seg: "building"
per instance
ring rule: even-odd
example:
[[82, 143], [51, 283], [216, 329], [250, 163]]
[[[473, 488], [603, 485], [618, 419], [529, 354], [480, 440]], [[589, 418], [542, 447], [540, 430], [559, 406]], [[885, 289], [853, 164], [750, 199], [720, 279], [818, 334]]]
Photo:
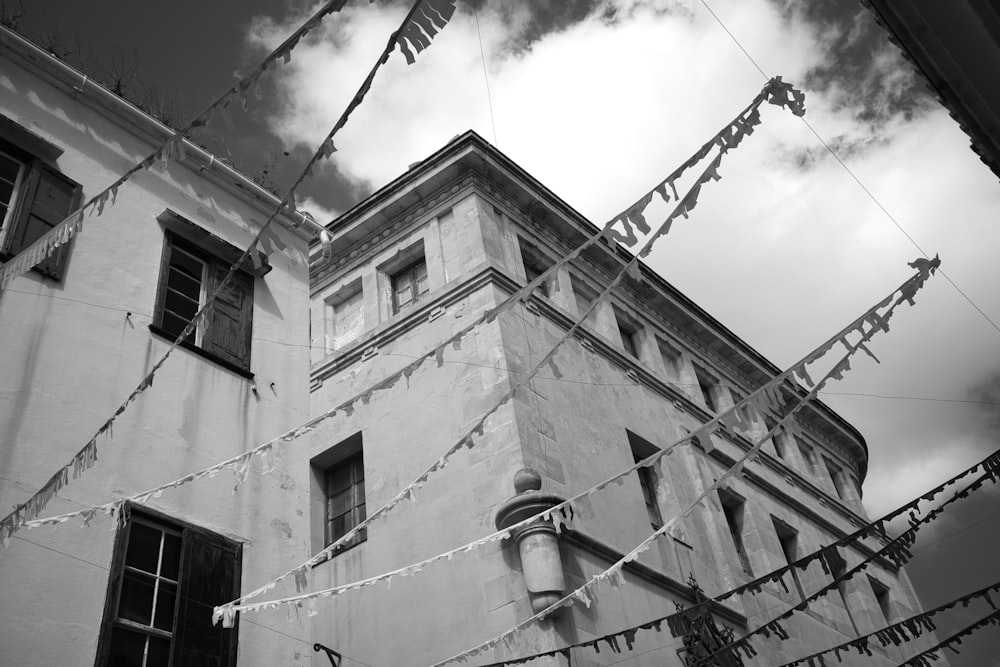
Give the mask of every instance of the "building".
[[[6, 509], [23, 502], [78, 451], [139, 383], [279, 202], [272, 195], [190, 142], [184, 159], [137, 174], [62, 252], [0, 291], [0, 433], [0, 504]], [[250, 619], [235, 632], [211, 627], [211, 606], [234, 598], [241, 589], [274, 576], [276, 565], [308, 557], [308, 517], [296, 509], [308, 496], [306, 451], [290, 447], [274, 472], [251, 475], [235, 493], [232, 474], [198, 480], [131, 507], [120, 524], [101, 513], [85, 528], [78, 518], [58, 527], [20, 530], [0, 553], [0, 662], [6, 665], [168, 664], [231, 665], [272, 665], [300, 664], [311, 651], [308, 629], [290, 632], [284, 619]], [[241, 270], [210, 313], [210, 321], [191, 342], [173, 352], [150, 386], [115, 422], [112, 436], [98, 438], [99, 461], [49, 503], [43, 516], [57, 515], [136, 494], [239, 454], [305, 420], [308, 412], [308, 241], [313, 234], [298, 216], [281, 216], [272, 227], [277, 251], [269, 257], [269, 266]], [[0, 27], [0, 256], [5, 261], [172, 136], [171, 130], [11, 31]]]
[[1000, 64], [1000, 11], [995, 3], [984, 0], [955, 0], [945, 3], [923, 0], [901, 3], [888, 2], [884, 0], [863, 0], [876, 19], [886, 30], [890, 38], [904, 53], [970, 139], [972, 151], [1000, 178], [1000, 85], [995, 74]]
[[[780, 370], [645, 266], [641, 283], [629, 278], [604, 301], [556, 357], [561, 379], [547, 370], [491, 416], [471, 449], [463, 449], [417, 491], [415, 501], [401, 504], [312, 571], [314, 590], [366, 579], [487, 536], [510, 507], [515, 476], [523, 467], [538, 471], [543, 492], [568, 498], [684, 435], [774, 376]], [[597, 228], [480, 137], [466, 132], [329, 224], [333, 252], [314, 249], [311, 275], [312, 411], [318, 415], [380, 382], [444, 341], [592, 235]], [[756, 423], [749, 435], [726, 431], [667, 456], [660, 475], [635, 474], [593, 496], [594, 516], [578, 519], [557, 538], [562, 574], [538, 586], [511, 539], [457, 555], [409, 577], [319, 600], [312, 630], [314, 640], [370, 665], [430, 665], [490, 639], [531, 616], [556, 589], [568, 593], [621, 557], [690, 502], [751, 445], [748, 437], [764, 435], [770, 424]], [[601, 589], [593, 605], [560, 610], [553, 620], [531, 626], [474, 664], [523, 656], [595, 638], [658, 617], [692, 603], [691, 575], [710, 596], [721, 593], [842, 537], [867, 522], [859, 495], [867, 464], [866, 442], [851, 425], [818, 401], [797, 416], [800, 436], [783, 435], [767, 444], [760, 460], [636, 561], [626, 564], [622, 586]], [[315, 430], [311, 442], [311, 550], [317, 554], [426, 470], [552, 346], [624, 264], [624, 250], [599, 243], [562, 268], [525, 303], [501, 314], [389, 389], [378, 391]], [[918, 612], [921, 606], [905, 573], [881, 560], [786, 624], [791, 639], [755, 641], [760, 656], [746, 664], [771, 666], [841, 643]], [[819, 562], [805, 571], [716, 608], [719, 622], [740, 631], [756, 627], [830, 581]], [[610, 656], [584, 648], [572, 655], [572, 665], [681, 665], [681, 641], [666, 632], [638, 633], [634, 649]], [[862, 660], [842, 654], [844, 665], [895, 665], [933, 637]], [[870, 539], [843, 553], [849, 568], [882, 546]], [[567, 664], [563, 657], [532, 664]]]

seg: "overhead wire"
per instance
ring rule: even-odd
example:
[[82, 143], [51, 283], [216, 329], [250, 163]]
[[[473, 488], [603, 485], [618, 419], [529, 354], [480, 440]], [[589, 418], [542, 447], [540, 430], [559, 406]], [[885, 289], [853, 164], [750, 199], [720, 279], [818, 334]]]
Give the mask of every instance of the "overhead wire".
[[[922, 255], [926, 257], [927, 253], [886, 208], [881, 202], [842, 159], [832, 146], [825, 140], [805, 117], [800, 117], [804, 124], [836, 161], [869, 198]], [[722, 20], [711, 7], [706, 0], [700, 0], [705, 7], [719, 25], [724, 30], [734, 43], [765, 79], [770, 78], [767, 74]], [[958, 285], [942, 270], [942, 275], [946, 281], [1000, 334], [1000, 326]]]

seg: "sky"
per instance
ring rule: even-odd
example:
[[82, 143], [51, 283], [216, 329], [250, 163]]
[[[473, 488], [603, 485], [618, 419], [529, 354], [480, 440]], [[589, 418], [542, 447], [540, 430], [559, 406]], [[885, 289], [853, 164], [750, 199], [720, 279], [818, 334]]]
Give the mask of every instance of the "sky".
[[[722, 180], [704, 187], [697, 210], [656, 245], [646, 263], [781, 368], [791, 364], [912, 275], [907, 261], [940, 253], [943, 270], [870, 346], [881, 363], [863, 357], [822, 398], [865, 434], [871, 455], [863, 502], [872, 516], [882, 515], [991, 453], [1000, 431], [1000, 269], [995, 211], [1000, 210], [1000, 182], [970, 149], [968, 140], [858, 1], [844, 0], [803, 3], [786, 0], [613, 0], [567, 1], [462, 0], [453, 20], [411, 67], [396, 52], [335, 142], [339, 150], [305, 186], [306, 206], [325, 223], [467, 129], [475, 130], [595, 224], [602, 224], [654, 186], [749, 102], [769, 76], [780, 75], [805, 91], [807, 112], [803, 120], [773, 105], [762, 109], [762, 125], [721, 164]], [[20, 4], [6, 0], [0, 6], [10, 16], [23, 10], [18, 29], [55, 46], [72, 65], [86, 61], [121, 79], [125, 87], [183, 122], [219, 94], [309, 15], [314, 6], [297, 0], [146, 3], [52, 0]], [[212, 126], [196, 139], [244, 171], [277, 189], [288, 186], [351, 97], [407, 9], [400, 2], [355, 2], [323, 22], [264, 83], [264, 99], [239, 116], [233, 132]], [[927, 608], [997, 580], [1000, 491], [991, 485], [950, 510], [921, 533], [909, 571]], [[990, 629], [965, 642], [953, 665], [1000, 665], [1000, 633]], [[986, 612], [971, 606], [940, 627], [957, 629]]]

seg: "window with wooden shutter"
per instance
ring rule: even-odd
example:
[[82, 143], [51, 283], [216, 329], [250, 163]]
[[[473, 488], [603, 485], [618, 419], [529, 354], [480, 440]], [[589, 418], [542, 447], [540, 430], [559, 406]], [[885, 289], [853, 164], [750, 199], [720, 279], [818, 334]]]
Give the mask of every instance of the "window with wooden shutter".
[[[16, 255], [65, 219], [79, 204], [80, 186], [34, 155], [0, 140], [0, 258], [7, 259]], [[34, 268], [45, 275], [58, 280], [62, 278], [68, 258], [70, 243], [65, 243]]]
[[223, 283], [231, 265], [173, 234], [167, 233], [153, 330], [171, 339], [176, 339], [211, 295], [218, 291], [203, 320], [182, 344], [201, 351], [209, 357], [242, 371], [249, 371], [251, 350], [254, 277], [242, 270], [237, 270], [228, 282]]
[[[325, 545], [328, 546], [345, 535], [366, 518], [366, 510], [363, 455], [359, 452], [329, 468], [326, 472], [326, 534]], [[350, 546], [365, 540], [366, 534], [363, 529], [351, 541]]]
[[396, 314], [419, 300], [429, 291], [426, 261], [422, 258], [395, 274], [391, 278], [393, 297], [393, 310]]
[[238, 597], [242, 548], [240, 544], [204, 530], [155, 517], [133, 508], [117, 539], [96, 664], [111, 667], [153, 667], [180, 666], [231, 667], [236, 664], [236, 631], [211, 625], [213, 607]]

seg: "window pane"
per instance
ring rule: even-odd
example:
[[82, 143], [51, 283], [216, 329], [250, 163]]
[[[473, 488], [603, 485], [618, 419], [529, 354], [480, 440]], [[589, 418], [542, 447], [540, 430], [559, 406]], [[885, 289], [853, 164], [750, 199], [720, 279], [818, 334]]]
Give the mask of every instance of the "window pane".
[[159, 584], [156, 599], [156, 605], [153, 626], [162, 630], [171, 631], [173, 626], [173, 622], [176, 593], [176, 585], [161, 580]]
[[173, 288], [168, 287], [165, 295], [164, 306], [165, 310], [185, 321], [190, 321], [198, 311], [199, 303], [197, 299], [192, 299], [171, 289]]
[[343, 514], [347, 512], [354, 506], [353, 495], [349, 489], [340, 493], [331, 496], [329, 500], [329, 512], [331, 516], [335, 516]]
[[133, 522], [130, 529], [127, 555], [126, 556], [126, 565], [154, 574], [158, 572], [157, 564], [159, 559], [160, 543], [162, 532], [150, 526], [137, 522]]
[[111, 647], [108, 664], [112, 667], [142, 667], [143, 655], [145, 647], [145, 635], [116, 627], [112, 633]]
[[196, 277], [190, 275], [182, 268], [172, 267], [169, 269], [167, 281], [169, 287], [195, 301], [200, 300], [201, 282], [200, 276]]
[[0, 204], [8, 204], [11, 200], [13, 189], [13, 182], [8, 182], [0, 178]]
[[174, 580], [178, 580], [178, 572], [179, 568], [181, 540], [180, 536], [166, 533], [164, 535], [163, 553], [160, 571], [161, 576]]
[[175, 337], [180, 335], [191, 319], [184, 319], [168, 312], [164, 312], [161, 326], [167, 333], [172, 335]]
[[0, 153], [0, 179], [8, 182], [13, 183], [16, 179], [21, 166], [20, 162], [5, 154]]
[[417, 295], [422, 295], [428, 291], [428, 285], [427, 268], [425, 262], [422, 262], [414, 267], [413, 272], [414, 280], [416, 288], [415, 291]]
[[119, 604], [119, 617], [146, 625], [150, 624], [152, 615], [154, 584], [154, 578], [131, 571], [125, 571], [123, 581]]
[[154, 637], [150, 637], [147, 652], [147, 656], [146, 667], [167, 667], [169, 658], [170, 642], [165, 639]]
[[179, 271], [191, 277], [196, 279], [200, 282], [202, 279], [204, 263], [199, 259], [179, 246], [173, 245], [170, 255], [170, 262], [171, 268], [175, 268]]

